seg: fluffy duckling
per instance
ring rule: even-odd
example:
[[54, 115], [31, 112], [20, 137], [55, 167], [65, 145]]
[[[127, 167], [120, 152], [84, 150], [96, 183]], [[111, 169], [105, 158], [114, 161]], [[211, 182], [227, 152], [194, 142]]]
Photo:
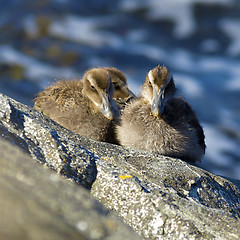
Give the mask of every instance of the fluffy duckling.
[[197, 118], [190, 105], [185, 100], [180, 97], [174, 97], [176, 90], [173, 78], [166, 67], [164, 66], [158, 66], [148, 72], [144, 84], [142, 85], [141, 96], [126, 106], [122, 113], [121, 121], [121, 125], [116, 127], [117, 137], [121, 145], [144, 150], [151, 152], [179, 158], [184, 160], [193, 162], [200, 161], [205, 152], [204, 132]]
[[114, 121], [118, 119], [119, 111], [117, 106], [112, 97], [114, 93], [114, 87], [111, 79], [113, 75], [107, 69], [101, 68], [95, 68], [87, 71], [81, 81], [75, 79], [70, 81], [66, 80], [62, 80], [57, 82], [53, 85], [40, 92], [35, 100], [34, 108], [39, 111], [40, 111], [64, 127], [74, 132], [98, 141], [105, 141], [111, 143], [117, 143], [114, 132]]

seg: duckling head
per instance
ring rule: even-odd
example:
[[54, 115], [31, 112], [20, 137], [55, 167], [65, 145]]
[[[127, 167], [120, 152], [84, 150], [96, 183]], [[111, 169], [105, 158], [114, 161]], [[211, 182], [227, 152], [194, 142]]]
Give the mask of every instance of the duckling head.
[[110, 73], [112, 82], [114, 86], [114, 90], [113, 97], [114, 99], [127, 100], [130, 98], [135, 97], [135, 96], [128, 87], [125, 76], [122, 72], [117, 69], [113, 67], [106, 67], [105, 69]]
[[113, 84], [111, 80], [111, 76], [109, 72], [105, 69], [101, 68], [98, 69], [96, 68], [90, 70], [85, 73], [83, 80], [83, 95], [89, 99], [93, 104], [94, 109], [98, 111], [99, 111], [107, 118], [111, 120], [117, 116], [119, 111], [117, 106], [113, 99], [112, 98], [114, 92], [114, 88]]
[[160, 66], [160, 65], [149, 71], [147, 75], [144, 83], [142, 87], [142, 93], [141, 91], [142, 96], [151, 106], [151, 111], [154, 116], [158, 117], [158, 116], [163, 114], [165, 105], [168, 100], [173, 97], [176, 91], [176, 90], [172, 75], [169, 72], [167, 68], [164, 65]]

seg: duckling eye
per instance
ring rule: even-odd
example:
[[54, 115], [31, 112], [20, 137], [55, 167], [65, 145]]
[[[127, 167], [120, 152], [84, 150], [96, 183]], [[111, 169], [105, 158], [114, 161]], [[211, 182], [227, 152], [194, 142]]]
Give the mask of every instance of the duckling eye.
[[150, 80], [148, 82], [149, 86], [153, 85], [152, 84]]
[[94, 86], [92, 84], [91, 86], [91, 90], [95, 91], [96, 90]]
[[112, 82], [115, 89], [117, 86], [118, 86], [116, 82]]

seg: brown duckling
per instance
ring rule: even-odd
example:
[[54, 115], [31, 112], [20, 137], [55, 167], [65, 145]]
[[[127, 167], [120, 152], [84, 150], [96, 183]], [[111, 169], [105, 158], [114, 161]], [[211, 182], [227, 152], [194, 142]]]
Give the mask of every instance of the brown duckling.
[[121, 125], [116, 127], [117, 137], [121, 145], [144, 150], [155, 153], [180, 158], [184, 160], [193, 162], [200, 161], [205, 152], [204, 132], [194, 112], [189, 104], [182, 97], [174, 97], [176, 90], [173, 78], [166, 67], [164, 66], [158, 66], [148, 72], [144, 84], [142, 85], [141, 96], [128, 104], [122, 112], [121, 121]]
[[64, 80], [58, 81], [53, 85], [40, 92], [35, 100], [34, 108], [39, 111], [40, 111], [64, 127], [74, 132], [92, 139], [102, 141], [113, 143], [117, 143], [114, 132], [114, 121], [118, 120], [119, 111], [117, 106], [112, 97], [114, 93], [114, 87], [111, 78], [111, 74], [107, 69], [101, 68], [95, 68], [87, 71], [84, 75], [83, 80], [75, 79], [70, 81], [68, 80]]

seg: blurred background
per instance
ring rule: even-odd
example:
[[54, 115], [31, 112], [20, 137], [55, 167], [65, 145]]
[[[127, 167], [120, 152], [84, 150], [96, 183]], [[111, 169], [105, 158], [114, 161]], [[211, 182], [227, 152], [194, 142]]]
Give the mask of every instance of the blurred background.
[[81, 77], [85, 70], [91, 67], [102, 66], [112, 66], [121, 70], [127, 77], [131, 89], [138, 95], [140, 86], [143, 82], [148, 71], [159, 64], [165, 64], [171, 71], [180, 94], [186, 98], [196, 112], [203, 126], [206, 136], [207, 152], [202, 162], [197, 165], [216, 174], [233, 178], [240, 179], [240, 0], [114, 0], [43, 0], [39, 1], [25, 0], [0, 0], [0, 92], [5, 94], [29, 106], [33, 106], [33, 99], [36, 93], [53, 83], [54, 79], [64, 77], [68, 78]]

